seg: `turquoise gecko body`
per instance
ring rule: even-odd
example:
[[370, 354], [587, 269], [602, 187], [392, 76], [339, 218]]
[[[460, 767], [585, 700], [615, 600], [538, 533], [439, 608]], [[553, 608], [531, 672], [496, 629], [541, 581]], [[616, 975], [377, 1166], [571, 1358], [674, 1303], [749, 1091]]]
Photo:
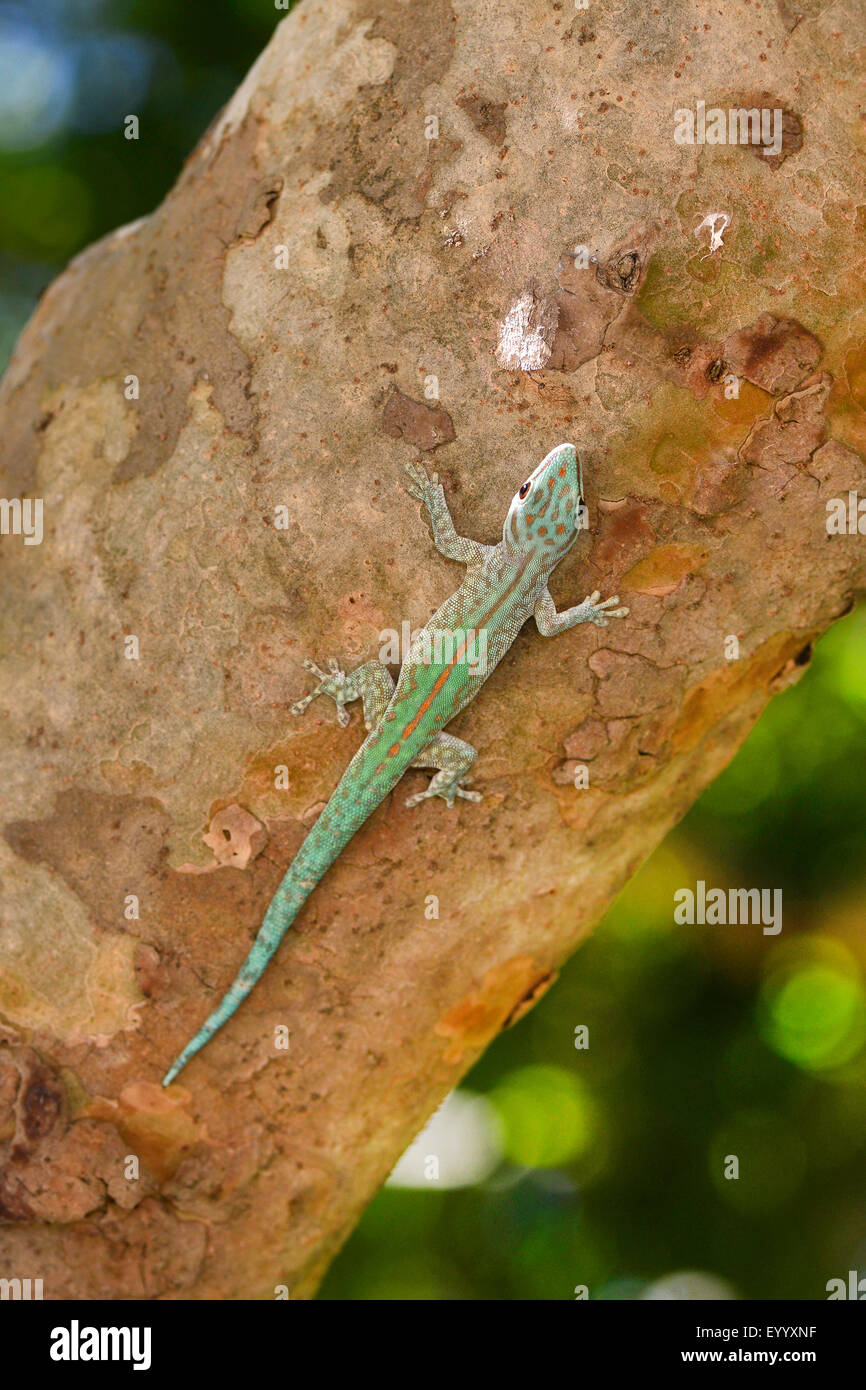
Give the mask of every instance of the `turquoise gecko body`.
[[368, 735], [297, 854], [269, 906], [246, 961], [222, 1001], [177, 1058], [162, 1082], [166, 1087], [241, 1004], [257, 982], [307, 897], [346, 845], [410, 767], [436, 768], [427, 790], [406, 800], [410, 806], [437, 794], [452, 806], [456, 797], [479, 801], [481, 796], [462, 785], [477, 755], [473, 747], [442, 730], [474, 697], [510, 647], [524, 622], [534, 614], [539, 632], [548, 637], [586, 621], [602, 626], [628, 613], [616, 596], [600, 603], [598, 591], [573, 608], [557, 613], [546, 584], [552, 571], [574, 543], [582, 524], [582, 479], [574, 446], [565, 444], [553, 449], [514, 495], [498, 546], [489, 546], [458, 536], [435, 473], [431, 481], [422, 467], [408, 464], [409, 492], [427, 505], [439, 553], [468, 565], [466, 579], [413, 639], [395, 684], [385, 664], [373, 660], [346, 675], [332, 662], [328, 674], [307, 661], [303, 664], [320, 680], [315, 689], [291, 708], [298, 715], [320, 694], [335, 699], [341, 726], [350, 722], [344, 704], [361, 697]]

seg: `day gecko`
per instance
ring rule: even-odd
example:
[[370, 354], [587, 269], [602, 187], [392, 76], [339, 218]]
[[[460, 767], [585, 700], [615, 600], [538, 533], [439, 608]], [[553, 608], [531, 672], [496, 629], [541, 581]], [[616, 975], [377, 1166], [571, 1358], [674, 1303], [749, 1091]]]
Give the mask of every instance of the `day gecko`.
[[408, 463], [409, 493], [425, 504], [431, 520], [435, 545], [442, 555], [467, 565], [465, 581], [413, 638], [395, 684], [385, 664], [372, 660], [346, 675], [332, 660], [326, 673], [307, 660], [303, 665], [319, 680], [314, 690], [291, 708], [299, 716], [319, 694], [335, 700], [340, 726], [350, 722], [344, 705], [360, 697], [368, 735], [299, 850], [269, 906], [246, 961], [225, 996], [167, 1072], [162, 1084], [166, 1087], [229, 1018], [252, 990], [309, 895], [345, 846], [411, 766], [436, 769], [426, 790], [407, 799], [407, 807], [438, 795], [451, 807], [457, 797], [479, 802], [482, 795], [463, 786], [478, 753], [471, 745], [442, 730], [474, 697], [510, 647], [526, 619], [533, 614], [540, 635], [553, 636], [588, 620], [599, 627], [628, 613], [615, 596], [601, 602], [598, 590], [579, 604], [558, 614], [547, 586], [550, 574], [574, 544], [583, 521], [583, 479], [574, 445], [562, 444], [551, 451], [515, 493], [506, 517], [501, 541], [494, 547], [458, 536], [436, 473], [431, 480], [421, 465]]

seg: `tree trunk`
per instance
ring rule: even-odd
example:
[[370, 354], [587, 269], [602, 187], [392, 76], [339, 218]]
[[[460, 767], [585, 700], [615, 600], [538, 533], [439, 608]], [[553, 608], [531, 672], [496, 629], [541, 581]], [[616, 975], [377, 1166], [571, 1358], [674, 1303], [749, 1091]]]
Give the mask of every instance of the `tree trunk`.
[[[855, 88], [862, 13], [818, 0], [712, 10], [691, 0], [653, 10], [541, 0], [302, 3], [285, 21], [160, 208], [80, 255], [42, 299], [2, 385], [3, 498], [43, 499], [44, 537], [0, 536], [3, 598], [0, 1059], [0, 1273], [38, 1272], [47, 1297], [273, 1298], [276, 1285], [306, 1297], [418, 1128], [500, 1030], [528, 1010], [635, 869], [733, 755], [770, 697], [803, 673], [813, 642], [864, 590], [866, 554], [848, 491], [866, 495], [862, 147]], [[343, 730], [322, 701], [296, 722], [287, 707], [311, 686], [301, 660], [338, 654], [348, 666], [378, 654], [384, 630], [420, 626], [462, 576], [435, 552], [418, 505], [400, 488], [404, 462], [419, 455], [440, 472], [460, 533], [495, 543], [512, 493], [544, 454], [565, 439], [582, 447], [591, 523], [551, 586], [560, 608], [597, 588], [630, 604], [628, 619], [544, 641], [530, 624], [453, 730], [476, 745], [482, 804], [403, 806], [428, 775], [414, 771], [358, 835], [314, 895], [250, 1000], [167, 1093], [159, 1078], [232, 980], [280, 878], [363, 736], [359, 712]], [[781, 113], [779, 148], [681, 141], [698, 103]]]

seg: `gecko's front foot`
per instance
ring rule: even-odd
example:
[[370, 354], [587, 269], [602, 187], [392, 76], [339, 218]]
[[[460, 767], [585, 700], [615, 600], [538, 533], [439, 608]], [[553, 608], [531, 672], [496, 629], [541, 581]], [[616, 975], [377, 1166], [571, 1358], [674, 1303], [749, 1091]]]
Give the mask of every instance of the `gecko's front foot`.
[[345, 707], [347, 699], [351, 697], [347, 687], [347, 678], [336, 660], [332, 658], [328, 660], [328, 669], [327, 673], [310, 660], [306, 659], [302, 662], [304, 668], [316, 676], [320, 683], [314, 690], [291, 706], [290, 710], [293, 715], [300, 716], [312, 701], [320, 695], [328, 695], [333, 699], [337, 707], [337, 718], [341, 727], [346, 727], [350, 721], [350, 716]]
[[628, 607], [615, 607], [620, 603], [617, 595], [600, 602], [600, 591], [595, 591], [586, 598], [580, 606], [585, 612], [585, 620], [601, 627], [608, 625], [609, 618], [619, 618], [627, 616], [630, 611]]

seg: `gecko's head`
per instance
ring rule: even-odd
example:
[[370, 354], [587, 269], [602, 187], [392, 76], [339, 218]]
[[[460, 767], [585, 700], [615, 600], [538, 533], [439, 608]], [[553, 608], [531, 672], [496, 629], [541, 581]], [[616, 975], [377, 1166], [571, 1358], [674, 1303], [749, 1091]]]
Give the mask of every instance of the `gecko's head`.
[[572, 546], [582, 523], [582, 473], [573, 444], [561, 444], [550, 452], [521, 486], [513, 498], [503, 529], [503, 539], [507, 549], [525, 554], [538, 553], [555, 564]]

